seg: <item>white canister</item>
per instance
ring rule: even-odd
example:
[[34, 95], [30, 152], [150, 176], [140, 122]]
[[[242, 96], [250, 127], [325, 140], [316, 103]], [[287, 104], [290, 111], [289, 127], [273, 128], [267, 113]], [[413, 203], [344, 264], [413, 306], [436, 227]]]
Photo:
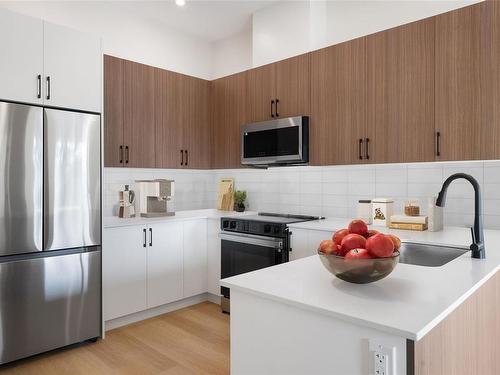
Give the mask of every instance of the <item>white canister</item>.
[[372, 200], [372, 217], [373, 225], [378, 226], [389, 226], [390, 222], [390, 218], [393, 214], [394, 200], [391, 198], [376, 198]]
[[357, 219], [363, 220], [366, 224], [372, 224], [372, 204], [371, 200], [360, 200], [358, 201], [357, 212]]

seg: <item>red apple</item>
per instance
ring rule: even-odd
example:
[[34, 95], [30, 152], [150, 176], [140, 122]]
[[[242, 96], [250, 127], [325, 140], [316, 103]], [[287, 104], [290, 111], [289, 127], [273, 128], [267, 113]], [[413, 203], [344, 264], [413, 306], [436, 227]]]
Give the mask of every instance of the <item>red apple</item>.
[[349, 251], [353, 249], [360, 248], [365, 248], [366, 243], [366, 239], [362, 236], [361, 235], [352, 233], [353, 234], [349, 234], [342, 239], [341, 245], [341, 249], [342, 255], [344, 255]]
[[368, 259], [373, 258], [367, 249], [361, 248], [356, 248], [358, 249], [353, 249], [348, 252], [347, 253], [345, 256], [346, 260], [349, 259]]
[[335, 254], [338, 252], [338, 246], [331, 240], [322, 240], [319, 246], [320, 253], [321, 252], [328, 255]]
[[394, 251], [398, 251], [401, 246], [401, 240], [396, 236], [392, 234], [387, 234], [387, 235], [392, 241], [394, 245]]
[[341, 245], [342, 240], [345, 236], [349, 234], [349, 230], [347, 229], [342, 229], [335, 232], [332, 238], [334, 242], [338, 245]]
[[379, 231], [373, 229], [369, 229], [365, 235], [364, 236], [365, 238], [369, 238], [374, 235], [379, 233]]
[[366, 248], [372, 256], [377, 257], [389, 257], [393, 254], [394, 250], [394, 244], [392, 240], [387, 236], [381, 233], [378, 233], [371, 237], [366, 240]]
[[353, 233], [361, 235], [365, 235], [368, 231], [368, 228], [366, 224], [363, 220], [354, 220], [349, 223], [348, 227], [349, 233]]

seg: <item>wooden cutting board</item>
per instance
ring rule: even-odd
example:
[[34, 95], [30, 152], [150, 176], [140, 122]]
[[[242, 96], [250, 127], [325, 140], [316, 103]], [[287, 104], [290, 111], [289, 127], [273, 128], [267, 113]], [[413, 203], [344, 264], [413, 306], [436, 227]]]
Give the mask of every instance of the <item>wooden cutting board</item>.
[[219, 181], [219, 188], [217, 204], [217, 209], [225, 211], [232, 211], [234, 207], [234, 179], [228, 178], [224, 178]]

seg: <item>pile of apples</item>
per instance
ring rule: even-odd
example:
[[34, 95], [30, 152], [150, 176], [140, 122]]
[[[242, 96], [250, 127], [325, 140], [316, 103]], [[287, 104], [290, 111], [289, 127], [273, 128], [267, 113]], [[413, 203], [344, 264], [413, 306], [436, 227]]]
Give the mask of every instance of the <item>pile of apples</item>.
[[319, 246], [319, 251], [325, 254], [341, 256], [347, 259], [363, 259], [391, 257], [395, 251], [398, 251], [401, 245], [401, 241], [397, 236], [390, 234], [384, 234], [372, 229], [369, 230], [365, 222], [361, 220], [354, 220], [349, 223], [348, 228], [339, 230], [334, 233], [331, 240], [322, 240]]

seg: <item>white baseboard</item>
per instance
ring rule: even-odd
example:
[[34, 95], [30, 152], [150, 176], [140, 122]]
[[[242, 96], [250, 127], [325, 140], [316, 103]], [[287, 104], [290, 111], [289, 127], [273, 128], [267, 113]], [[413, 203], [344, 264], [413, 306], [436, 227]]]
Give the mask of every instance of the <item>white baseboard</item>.
[[153, 308], [110, 320], [104, 322], [104, 331], [108, 331], [120, 327], [157, 316], [170, 312], [194, 305], [203, 302], [208, 301], [213, 303], [220, 304], [220, 296], [217, 296], [210, 293], [205, 293], [198, 295]]

